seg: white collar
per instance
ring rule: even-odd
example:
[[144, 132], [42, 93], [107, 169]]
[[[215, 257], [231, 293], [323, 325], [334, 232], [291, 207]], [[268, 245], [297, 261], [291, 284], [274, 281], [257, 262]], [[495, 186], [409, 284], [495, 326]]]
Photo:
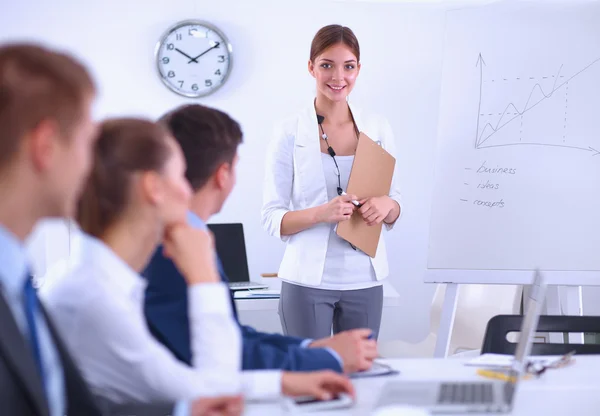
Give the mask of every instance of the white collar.
[[0, 287], [2, 287], [13, 296], [19, 296], [22, 292], [27, 278], [29, 278], [28, 269], [28, 262], [26, 250], [24, 246], [13, 233], [0, 224]]
[[102, 241], [88, 234], [82, 232], [81, 237], [81, 250], [84, 263], [91, 263], [96, 267], [104, 271], [103, 275], [108, 279], [110, 285], [117, 288], [128, 296], [136, 296], [145, 290], [147, 283], [145, 279], [141, 277], [139, 273], [133, 269], [126, 263], [109, 247]]
[[[312, 98], [309, 105], [301, 112], [299, 130], [298, 134], [296, 138], [296, 143], [301, 146], [306, 146], [312, 143], [317, 145], [320, 143], [315, 138], [313, 131], [318, 132], [318, 127], [314, 102], [316, 98]], [[362, 123], [360, 110], [353, 105], [349, 100], [348, 105], [359, 131], [361, 130]]]

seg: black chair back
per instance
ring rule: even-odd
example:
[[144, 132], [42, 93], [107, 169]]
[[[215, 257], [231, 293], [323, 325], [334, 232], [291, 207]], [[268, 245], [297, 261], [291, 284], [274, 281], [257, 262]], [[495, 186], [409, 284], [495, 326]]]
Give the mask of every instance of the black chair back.
[[[488, 322], [485, 333], [481, 353], [515, 354], [516, 343], [509, 342], [506, 338], [509, 332], [520, 332], [523, 319], [523, 315], [497, 315]], [[551, 332], [560, 333], [600, 333], [600, 316], [564, 316], [542, 315], [539, 319], [538, 327], [536, 332], [541, 333]], [[572, 344], [538, 343], [534, 342], [531, 351], [531, 355], [563, 355], [574, 350], [577, 355], [586, 354], [600, 354], [600, 344]]]

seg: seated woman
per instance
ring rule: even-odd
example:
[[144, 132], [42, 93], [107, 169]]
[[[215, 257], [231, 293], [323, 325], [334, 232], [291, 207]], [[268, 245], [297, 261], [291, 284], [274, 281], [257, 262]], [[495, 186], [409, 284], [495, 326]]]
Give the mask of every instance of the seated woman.
[[[308, 395], [324, 398], [341, 391], [354, 393], [348, 379], [332, 372], [290, 373], [275, 371], [241, 372], [241, 343], [239, 329], [232, 315], [227, 288], [220, 280], [216, 265], [212, 238], [207, 232], [188, 227], [186, 217], [191, 191], [184, 176], [185, 162], [179, 146], [163, 127], [149, 121], [136, 119], [117, 119], [104, 122], [94, 150], [92, 171], [78, 207], [77, 220], [85, 234], [81, 236], [81, 258], [41, 293], [42, 299], [63, 334], [84, 376], [96, 394], [117, 403], [132, 401], [141, 402], [183, 400], [199, 397], [241, 393], [248, 398], [276, 398], [282, 393], [293, 396]], [[139, 275], [160, 242], [185, 278], [188, 286], [190, 329], [193, 357], [191, 366], [183, 364], [149, 333], [143, 313], [144, 279]]]

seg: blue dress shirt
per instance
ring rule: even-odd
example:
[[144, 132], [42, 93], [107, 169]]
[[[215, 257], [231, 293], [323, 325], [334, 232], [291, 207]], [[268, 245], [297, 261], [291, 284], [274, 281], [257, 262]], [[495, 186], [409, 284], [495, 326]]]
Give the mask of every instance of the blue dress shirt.
[[[19, 329], [29, 344], [30, 337], [24, 303], [24, 290], [26, 279], [30, 278], [26, 250], [22, 243], [9, 231], [4, 227], [0, 225], [0, 284], [2, 288], [2, 292]], [[34, 318], [36, 327], [44, 376], [44, 387], [51, 416], [64, 416], [66, 409], [66, 395], [63, 368], [56, 348], [52, 339], [46, 322], [39, 308]]]

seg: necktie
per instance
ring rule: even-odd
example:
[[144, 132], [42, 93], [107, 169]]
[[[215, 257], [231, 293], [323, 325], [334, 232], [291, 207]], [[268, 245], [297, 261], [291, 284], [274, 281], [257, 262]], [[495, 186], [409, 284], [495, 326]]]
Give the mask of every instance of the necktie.
[[39, 309], [39, 304], [35, 289], [33, 287], [31, 277], [28, 277], [24, 287], [24, 301], [25, 311], [29, 332], [29, 338], [30, 344], [38, 370], [43, 384], [45, 385], [45, 376], [41, 356], [41, 352], [39, 343], [35, 317], [38, 313]]

